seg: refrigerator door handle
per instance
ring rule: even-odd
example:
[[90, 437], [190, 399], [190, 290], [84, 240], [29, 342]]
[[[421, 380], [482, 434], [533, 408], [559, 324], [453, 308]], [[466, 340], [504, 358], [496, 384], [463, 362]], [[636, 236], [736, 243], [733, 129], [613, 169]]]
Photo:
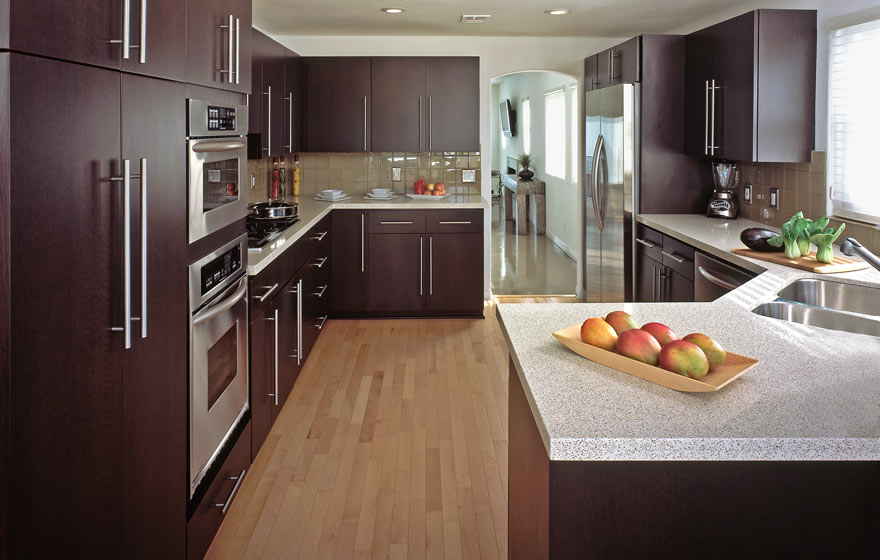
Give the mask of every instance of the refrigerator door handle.
[[597, 218], [598, 228], [601, 233], [604, 229], [605, 198], [607, 194], [608, 184], [608, 171], [607, 154], [605, 148], [604, 136], [600, 135], [599, 167], [603, 174], [602, 176], [601, 189], [599, 187], [599, 176], [597, 172], [596, 181], [596, 196], [595, 200], [598, 208]]
[[593, 159], [591, 169], [591, 183], [592, 205], [598, 228], [600, 232], [603, 230], [602, 217], [600, 211], [598, 196], [598, 174], [600, 162], [600, 154], [604, 148], [604, 139], [603, 135], [599, 134], [596, 144], [594, 148]]

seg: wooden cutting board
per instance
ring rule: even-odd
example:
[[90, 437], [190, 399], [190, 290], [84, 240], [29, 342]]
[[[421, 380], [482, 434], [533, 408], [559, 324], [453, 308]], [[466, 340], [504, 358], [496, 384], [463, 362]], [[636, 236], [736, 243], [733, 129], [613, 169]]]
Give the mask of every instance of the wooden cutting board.
[[787, 266], [820, 274], [828, 274], [857, 271], [868, 268], [867, 262], [839, 256], [835, 257], [832, 264], [822, 263], [816, 260], [815, 252], [796, 260], [786, 258], [783, 252], [760, 252], [745, 248], [732, 249], [734, 254]]

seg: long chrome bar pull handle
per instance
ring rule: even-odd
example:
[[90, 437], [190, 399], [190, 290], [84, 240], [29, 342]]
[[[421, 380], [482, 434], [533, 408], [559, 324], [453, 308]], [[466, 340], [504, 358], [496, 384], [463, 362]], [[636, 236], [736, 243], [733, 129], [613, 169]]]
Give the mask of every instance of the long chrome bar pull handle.
[[112, 44], [122, 44], [122, 58], [126, 60], [130, 58], [130, 50], [132, 46], [130, 42], [130, 19], [131, 11], [130, 0], [122, 0], [123, 7], [122, 22], [122, 39], [113, 39], [108, 42]]
[[234, 26], [234, 18], [233, 14], [228, 14], [228, 24], [217, 26], [221, 29], [224, 29], [228, 31], [228, 45], [227, 49], [228, 63], [228, 68], [224, 70], [222, 69], [218, 71], [221, 74], [225, 74], [227, 83], [234, 83], [234, 43], [233, 45], [235, 31]]
[[711, 82], [711, 86], [712, 90], [711, 95], [711, 116], [710, 155], [715, 155], [716, 146], [715, 143], [715, 117], [716, 95], [716, 89], [717, 89], [714, 78]]
[[704, 142], [704, 155], [709, 155], [709, 90], [710, 86], [709, 84], [709, 80], [705, 80], [705, 101]]
[[363, 98], [363, 147], [364, 151], [367, 151], [367, 127], [368, 123], [367, 108], [367, 103], [368, 99], [365, 95]]
[[141, 338], [147, 338], [148, 280], [148, 194], [147, 158], [140, 158], [141, 205], [141, 311], [141, 315], [140, 319], [141, 329]]
[[146, 26], [147, 18], [147, 0], [141, 0], [140, 13], [141, 13], [140, 20], [140, 42], [138, 46], [139, 50], [139, 64], [146, 64], [146, 44], [147, 30]]
[[[235, 72], [234, 70], [235, 78], [235, 84], [240, 84], [240, 19], [236, 17], [235, 22]], [[232, 69], [230, 61], [230, 70]]]

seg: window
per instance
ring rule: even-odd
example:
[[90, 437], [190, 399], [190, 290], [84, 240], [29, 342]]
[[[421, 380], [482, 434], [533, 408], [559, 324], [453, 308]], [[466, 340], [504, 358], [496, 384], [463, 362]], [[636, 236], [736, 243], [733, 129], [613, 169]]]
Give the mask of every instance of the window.
[[880, 128], [880, 107], [876, 99], [880, 86], [880, 27], [880, 19], [832, 31], [829, 43], [829, 159], [827, 171], [831, 186], [832, 212], [838, 216], [880, 224], [880, 195], [876, 167], [877, 132]]
[[569, 133], [570, 153], [570, 182], [577, 184], [579, 180], [579, 118], [579, 106], [577, 92], [577, 85], [576, 83], [569, 86], [568, 90], [569, 96], [569, 123], [570, 129]]
[[524, 153], [531, 154], [531, 125], [530, 102], [529, 97], [522, 100], [522, 115], [523, 149]]
[[559, 89], [544, 94], [545, 110], [545, 172], [550, 175], [561, 179], [565, 179], [566, 165], [566, 98], [564, 89]]

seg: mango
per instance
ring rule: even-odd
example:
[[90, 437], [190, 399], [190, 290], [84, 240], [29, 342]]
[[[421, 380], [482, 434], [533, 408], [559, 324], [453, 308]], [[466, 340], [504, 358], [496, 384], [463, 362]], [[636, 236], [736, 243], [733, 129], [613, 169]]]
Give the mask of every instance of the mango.
[[657, 365], [659, 354], [661, 350], [661, 345], [649, 332], [639, 329], [629, 329], [619, 334], [615, 348], [618, 353], [629, 358], [651, 365]]
[[709, 363], [705, 353], [697, 345], [685, 340], [674, 340], [662, 347], [659, 356], [659, 364], [662, 368], [687, 377], [698, 379], [706, 375], [709, 370]]
[[582, 325], [580, 333], [581, 339], [584, 343], [610, 351], [614, 350], [618, 336], [614, 329], [603, 318], [588, 318]]
[[690, 333], [682, 339], [698, 346], [704, 353], [708, 359], [710, 371], [723, 364], [726, 360], [726, 352], [722, 346], [716, 341], [707, 335], [700, 333]]
[[612, 311], [605, 317], [605, 321], [612, 326], [618, 335], [627, 330], [632, 329], [638, 329], [639, 326], [632, 316], [623, 311]]
[[642, 326], [641, 329], [649, 333], [660, 343], [661, 347], [674, 340], [679, 339], [678, 335], [670, 328], [663, 324], [655, 322], [651, 322]]

